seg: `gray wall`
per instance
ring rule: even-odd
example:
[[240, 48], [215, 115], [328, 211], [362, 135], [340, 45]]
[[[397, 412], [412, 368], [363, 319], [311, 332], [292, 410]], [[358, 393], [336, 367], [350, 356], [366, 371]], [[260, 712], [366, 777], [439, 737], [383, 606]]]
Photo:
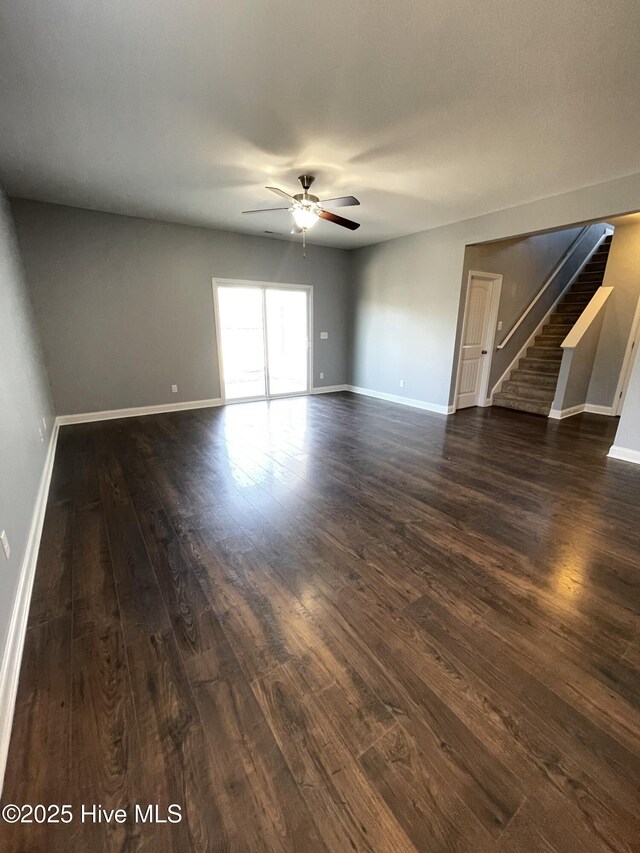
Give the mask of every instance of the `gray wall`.
[[632, 216], [619, 220], [614, 220], [615, 229], [603, 284], [614, 288], [608, 302], [599, 344], [593, 367], [587, 402], [592, 405], [611, 406], [615, 404], [614, 398], [640, 293], [640, 216]]
[[[640, 209], [640, 174], [582, 189], [358, 250], [354, 254], [354, 296], [352, 384], [437, 405], [447, 405], [453, 397], [453, 373], [456, 333], [465, 247], [471, 244], [597, 220], [604, 220], [615, 214]], [[400, 390], [399, 379], [405, 379], [405, 387]]]
[[[314, 387], [346, 383], [349, 300], [347, 252], [310, 245], [304, 261], [300, 243], [230, 233], [15, 199], [12, 203], [20, 246], [32, 291], [57, 413], [66, 414], [216, 398], [220, 396], [211, 278], [216, 277], [314, 285]], [[319, 340], [320, 331], [329, 331], [329, 340]], [[172, 383], [178, 384], [179, 394], [171, 394]]]
[[[0, 550], [0, 658], [4, 653], [8, 629], [37, 495], [53, 424], [53, 407], [34, 321], [32, 307], [16, 246], [7, 202], [0, 191], [0, 528], [5, 530], [10, 541], [11, 555], [8, 563]], [[40, 439], [38, 428], [43, 428], [44, 442]], [[41, 422], [46, 417], [46, 431]]]

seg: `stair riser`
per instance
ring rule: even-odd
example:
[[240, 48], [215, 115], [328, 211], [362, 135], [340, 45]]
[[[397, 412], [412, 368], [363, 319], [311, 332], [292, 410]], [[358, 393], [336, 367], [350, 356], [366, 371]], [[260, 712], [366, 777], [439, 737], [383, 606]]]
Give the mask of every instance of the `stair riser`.
[[497, 394], [494, 398], [494, 405], [519, 411], [525, 411], [534, 414], [539, 414], [544, 416], [548, 416], [550, 409], [550, 405], [540, 402], [520, 400], [517, 398], [513, 398], [506, 395]]
[[557, 375], [553, 374], [548, 374], [531, 372], [518, 368], [511, 373], [510, 381], [522, 384], [527, 384], [531, 387], [536, 387], [550, 389], [555, 391], [557, 383]]
[[586, 306], [590, 300], [589, 298], [585, 298], [585, 295], [581, 293], [576, 293], [568, 292], [564, 297], [561, 304], [570, 304], [574, 305], [579, 304], [583, 304]]
[[581, 282], [590, 282], [601, 281], [604, 276], [603, 271], [584, 271], [579, 274], [574, 283], [575, 284]]
[[560, 361], [543, 360], [530, 357], [526, 357], [520, 360], [519, 365], [522, 369], [538, 373], [542, 373], [555, 376], [557, 378], [560, 366]]
[[560, 338], [560, 341], [570, 331], [574, 324], [566, 324], [564, 325], [547, 325], [537, 337], [549, 340], [550, 339], [555, 339]]
[[538, 400], [551, 404], [555, 395], [555, 388], [545, 388], [510, 380], [505, 382], [502, 388], [502, 393], [511, 396]]
[[541, 360], [560, 361], [562, 357], [562, 350], [559, 348], [547, 348], [539, 347], [534, 345], [534, 346], [527, 349], [526, 354], [527, 357]]
[[594, 294], [601, 286], [601, 280], [596, 281], [592, 281], [578, 282], [574, 283], [567, 293], [585, 293]]
[[579, 317], [583, 310], [581, 306], [574, 303], [561, 303], [557, 306], [556, 310], [558, 314], [565, 315], [575, 316], [575, 318]]
[[[544, 328], [562, 327], [570, 330], [574, 323], [571, 319], [567, 319], [566, 314], [554, 314], [549, 317], [549, 325]], [[579, 315], [576, 311], [576, 320]]]
[[540, 347], [546, 349], [554, 349], [560, 347], [566, 335], [557, 335], [552, 336], [539, 336], [535, 338], [534, 345], [536, 347]]

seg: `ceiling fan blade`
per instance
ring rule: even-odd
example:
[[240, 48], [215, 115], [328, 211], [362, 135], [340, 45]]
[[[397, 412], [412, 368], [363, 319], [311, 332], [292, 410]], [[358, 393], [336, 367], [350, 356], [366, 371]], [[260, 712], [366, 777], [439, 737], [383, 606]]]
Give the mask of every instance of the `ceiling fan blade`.
[[267, 189], [289, 200], [294, 200], [293, 197], [284, 191], [278, 188], [268, 186], [270, 187], [264, 187]]
[[352, 230], [355, 230], [360, 227], [360, 224], [325, 210], [322, 210], [318, 212], [319, 217]]
[[278, 208], [262, 209], [258, 209], [242, 211], [243, 214], [251, 214], [269, 212], [275, 211], [288, 210], [288, 208], [284, 207], [280, 207]]
[[338, 197], [320, 201], [320, 205], [327, 205], [333, 207], [340, 207], [361, 205], [358, 199], [352, 196], [346, 196], [344, 197]]

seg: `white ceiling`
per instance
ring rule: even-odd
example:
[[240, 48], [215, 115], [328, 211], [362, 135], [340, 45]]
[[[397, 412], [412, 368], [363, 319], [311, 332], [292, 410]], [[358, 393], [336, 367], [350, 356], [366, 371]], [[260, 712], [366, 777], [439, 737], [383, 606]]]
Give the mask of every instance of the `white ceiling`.
[[261, 234], [266, 230], [288, 234], [288, 214], [242, 217], [242, 209], [279, 204], [263, 186], [272, 183], [295, 192], [296, 176], [306, 170], [318, 176], [313, 190], [322, 197], [355, 193], [363, 205], [338, 211], [363, 223], [356, 233], [320, 221], [310, 235], [315, 242], [346, 247], [364, 245], [640, 171], [640, 4], [632, 0], [320, 0], [3, 0], [0, 15], [0, 183], [13, 195]]

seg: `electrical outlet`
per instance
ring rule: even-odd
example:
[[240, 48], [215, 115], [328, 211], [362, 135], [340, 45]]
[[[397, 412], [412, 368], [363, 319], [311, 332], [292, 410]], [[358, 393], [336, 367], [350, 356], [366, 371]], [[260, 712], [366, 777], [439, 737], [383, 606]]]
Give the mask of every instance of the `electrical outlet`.
[[401, 379], [399, 383], [400, 388], [404, 388], [405, 384], [405, 380], [403, 379]]
[[3, 530], [0, 534], [0, 540], [7, 560], [9, 559], [11, 550], [10, 547], [6, 532]]
[[177, 393], [178, 389], [178, 387], [176, 384], [172, 384], [171, 388], [172, 392], [173, 393]]
[[322, 372], [319, 373], [319, 378], [322, 379], [324, 379], [324, 373]]

